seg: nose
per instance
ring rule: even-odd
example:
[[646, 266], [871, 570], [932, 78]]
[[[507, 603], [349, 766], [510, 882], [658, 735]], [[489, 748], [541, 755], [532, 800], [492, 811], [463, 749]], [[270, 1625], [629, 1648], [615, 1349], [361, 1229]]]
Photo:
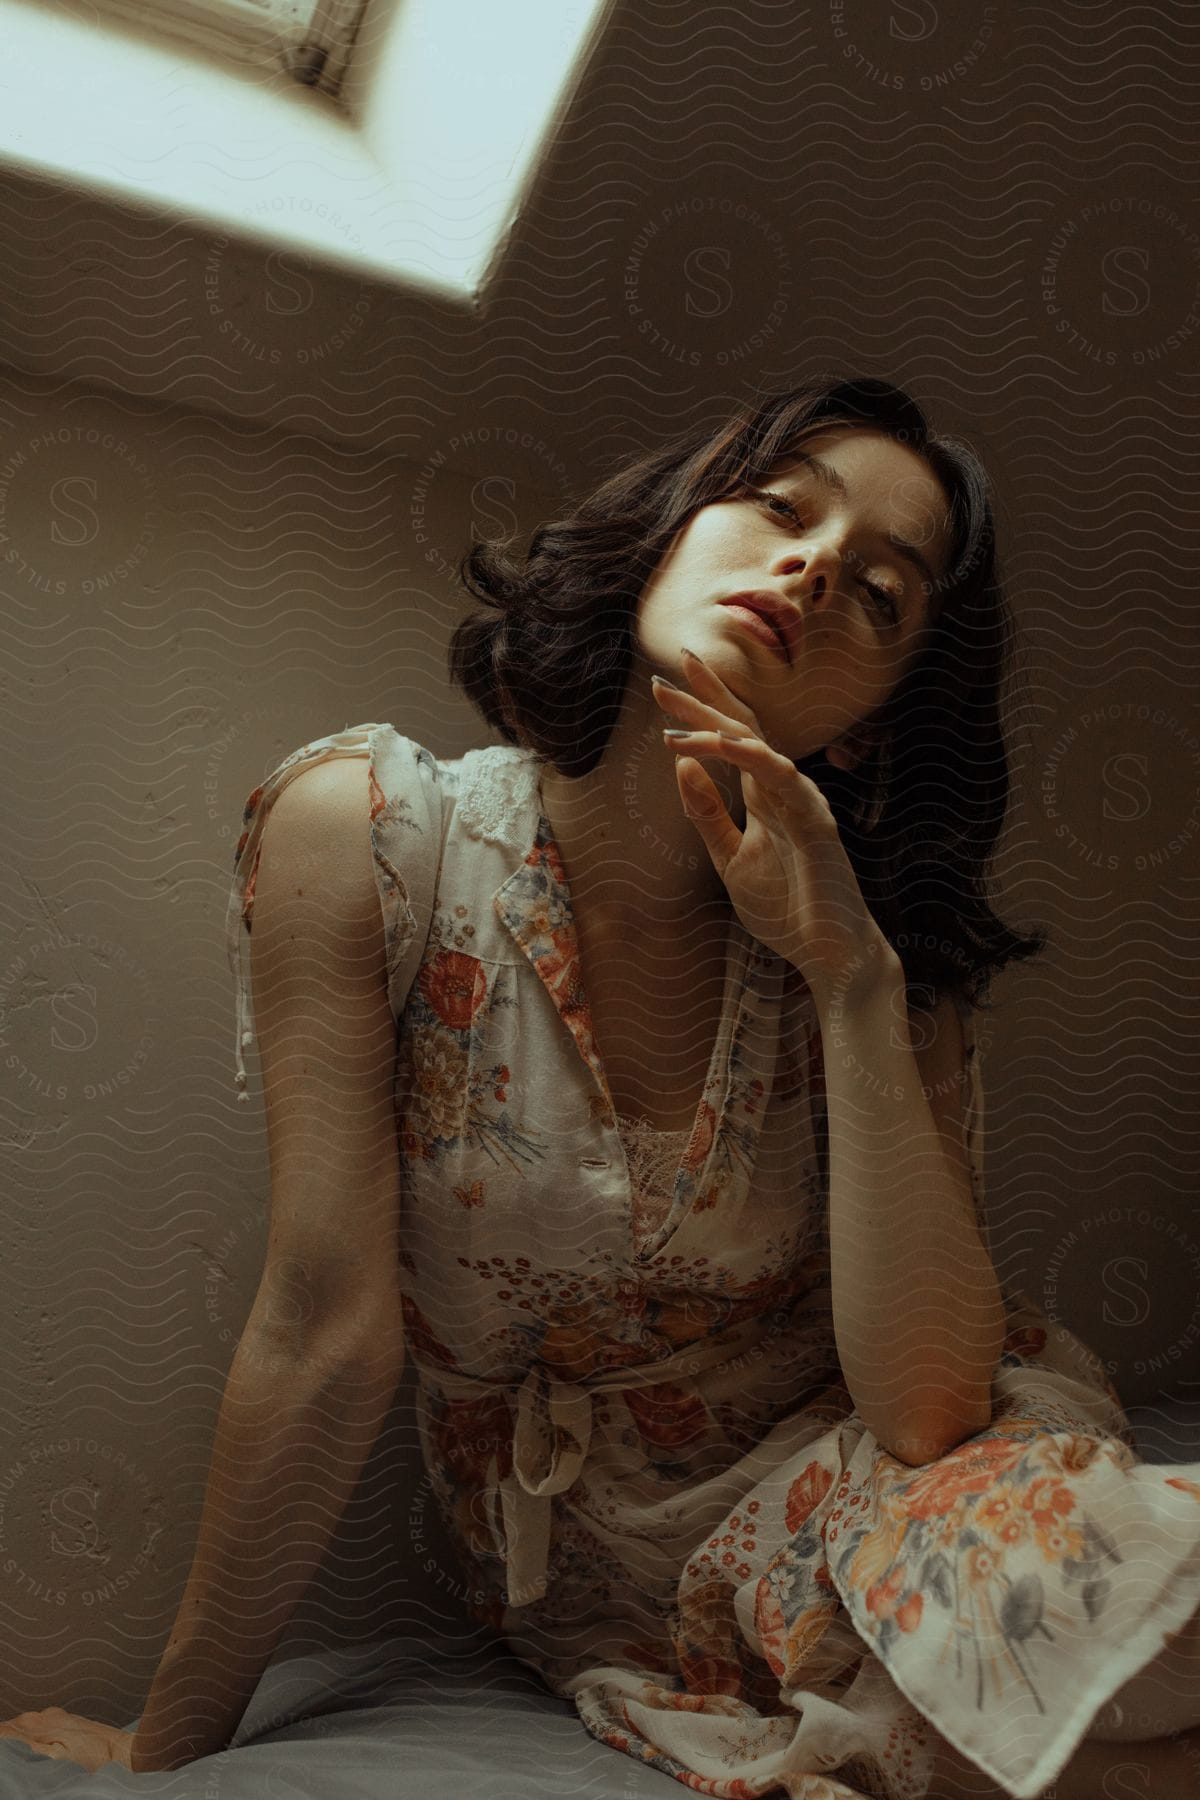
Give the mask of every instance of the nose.
[[791, 550], [781, 557], [777, 566], [779, 573], [798, 579], [797, 598], [802, 596], [806, 607], [823, 604], [834, 590], [837, 582], [839, 558], [831, 546], [815, 543], [802, 550]]

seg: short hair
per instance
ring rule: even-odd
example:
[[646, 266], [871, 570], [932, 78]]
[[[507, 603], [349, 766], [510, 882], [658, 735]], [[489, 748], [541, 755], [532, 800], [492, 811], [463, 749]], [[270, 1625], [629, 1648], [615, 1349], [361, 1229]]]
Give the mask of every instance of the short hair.
[[[966, 443], [934, 432], [914, 398], [877, 377], [828, 377], [746, 402], [722, 423], [695, 426], [661, 447], [631, 456], [564, 515], [540, 525], [520, 561], [509, 554], [511, 543], [473, 543], [458, 567], [465, 588], [485, 604], [458, 624], [449, 643], [449, 673], [496, 732], [570, 778], [588, 773], [599, 763], [617, 720], [636, 647], [634, 633], [640, 596], [678, 532], [699, 509], [763, 478], [810, 436], [838, 426], [883, 431], [922, 457], [947, 494], [950, 543], [945, 573], [935, 585], [922, 649], [886, 701], [871, 715], [888, 729], [888, 743], [851, 770], [836, 770], [821, 751], [795, 762], [826, 796], [868, 908], [902, 963], [914, 1007], [931, 1007], [946, 989], [985, 1007], [992, 977], [1010, 961], [1037, 956], [1047, 945], [1044, 930], [1021, 936], [999, 920], [986, 895], [987, 866], [1004, 821], [1010, 790], [1009, 760], [1001, 717], [1002, 688], [1009, 672], [1016, 629], [998, 570], [990, 479]], [[869, 796], [876, 796], [876, 821], [869, 830], [859, 824]]]

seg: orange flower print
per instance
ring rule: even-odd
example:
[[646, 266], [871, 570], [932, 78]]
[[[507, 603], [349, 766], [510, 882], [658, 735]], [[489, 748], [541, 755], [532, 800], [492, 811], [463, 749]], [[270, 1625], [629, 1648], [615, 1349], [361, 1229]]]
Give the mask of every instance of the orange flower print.
[[594, 1372], [605, 1345], [606, 1323], [598, 1309], [599, 1303], [595, 1298], [584, 1301], [569, 1301], [558, 1304], [548, 1319], [538, 1353], [541, 1361], [559, 1379], [582, 1381]]
[[1200, 1485], [1185, 1477], [1166, 1477], [1164, 1483], [1189, 1494], [1200, 1502]]
[[1083, 1532], [1073, 1526], [1064, 1526], [1056, 1523], [1046, 1527], [1035, 1527], [1034, 1537], [1045, 1560], [1059, 1565], [1066, 1559], [1081, 1560], [1085, 1551]]
[[[964, 1504], [958, 1503], [950, 1512], [930, 1521], [931, 1542], [937, 1548], [949, 1551], [954, 1549], [967, 1522], [967, 1510]], [[1005, 1527], [1001, 1527], [1002, 1534]]]
[[406, 1113], [400, 1124], [399, 1133], [399, 1144], [402, 1156], [409, 1162], [420, 1160], [430, 1162], [435, 1160], [438, 1154], [437, 1147], [430, 1137], [413, 1122], [411, 1115]]
[[882, 1621], [893, 1616], [897, 1607], [900, 1593], [905, 1584], [906, 1577], [904, 1570], [896, 1570], [880, 1581], [868, 1587], [864, 1597], [866, 1609]]
[[687, 1293], [683, 1300], [677, 1301], [665, 1294], [658, 1302], [656, 1330], [665, 1342], [676, 1348], [699, 1340], [723, 1321], [728, 1315], [728, 1303], [722, 1296], [697, 1293]]
[[247, 929], [252, 931], [252, 923], [256, 884], [260, 856], [256, 855], [249, 877], [244, 887], [242, 901], [242, 913], [247, 925]]
[[419, 989], [441, 1022], [455, 1029], [466, 1029], [486, 997], [487, 981], [483, 965], [476, 959], [455, 951], [441, 950], [421, 969], [418, 979]]
[[492, 1457], [496, 1458], [498, 1478], [505, 1479], [512, 1467], [512, 1419], [503, 1397], [499, 1395], [479, 1400], [444, 1400], [430, 1431], [444, 1467], [453, 1473], [458, 1482], [484, 1481]]
[[680, 1625], [675, 1641], [680, 1667], [686, 1687], [691, 1693], [740, 1696], [742, 1681], [741, 1665], [735, 1654], [738, 1641], [738, 1629], [733, 1611], [734, 1591], [721, 1577], [713, 1576], [689, 1591], [682, 1599]]
[[747, 1098], [743, 1103], [744, 1110], [751, 1114], [757, 1112], [759, 1103], [765, 1090], [765, 1085], [761, 1079], [755, 1078], [748, 1085], [747, 1093], [754, 1096], [753, 1099]]
[[1080, 1473], [1087, 1469], [1100, 1453], [1102, 1446], [1098, 1440], [1081, 1435], [1073, 1434], [1066, 1438], [1065, 1442], [1047, 1445], [1048, 1454], [1059, 1462], [1065, 1473]]
[[408, 1115], [415, 1129], [427, 1140], [432, 1138], [451, 1139], [461, 1131], [467, 1102], [469, 1071], [468, 1060], [456, 1037], [448, 1030], [422, 1026], [414, 1031], [410, 1045], [413, 1079], [413, 1090]]
[[[547, 837], [541, 847], [541, 853], [548, 867], [556, 887], [565, 888], [567, 884], [565, 864], [555, 839]], [[533, 864], [537, 859], [537, 846], [526, 861]]]
[[789, 1686], [799, 1682], [803, 1666], [826, 1633], [836, 1610], [836, 1599], [830, 1599], [790, 1616], [784, 1611], [784, 1600], [789, 1597], [794, 1578], [790, 1569], [771, 1568], [758, 1582], [755, 1591], [755, 1626], [763, 1648], [763, 1655], [774, 1675]]
[[577, 971], [577, 959], [570, 947], [564, 948], [557, 937], [547, 935], [545, 916], [540, 919], [534, 914], [528, 923], [537, 936], [550, 945], [539, 954], [537, 964], [539, 975], [560, 998], [560, 1007], [567, 1012], [578, 1011], [582, 1006], [582, 990]]
[[867, 1610], [882, 1622], [891, 1618], [900, 1630], [911, 1633], [919, 1626], [923, 1610], [923, 1600], [919, 1592], [911, 1591], [900, 1598], [908, 1582], [909, 1572], [904, 1569], [898, 1569], [882, 1580], [868, 1587], [864, 1599]]
[[920, 1472], [912, 1482], [906, 1485], [906, 1510], [912, 1517], [925, 1519], [948, 1512], [960, 1498], [988, 1490], [998, 1476], [1015, 1466], [1023, 1454], [1024, 1446], [996, 1439], [971, 1439]]
[[[850, 1584], [864, 1592], [875, 1585], [883, 1582], [900, 1557], [906, 1530], [902, 1527], [896, 1530], [868, 1532], [856, 1542], [846, 1570], [846, 1578]], [[836, 1545], [839, 1525], [831, 1514], [826, 1540]]]
[[455, 1361], [447, 1348], [435, 1335], [421, 1311], [409, 1295], [401, 1293], [401, 1311], [404, 1336], [422, 1358], [438, 1365], [451, 1368], [456, 1367]]
[[699, 1396], [678, 1385], [664, 1382], [647, 1389], [622, 1389], [623, 1397], [647, 1447], [659, 1451], [677, 1449], [694, 1443], [707, 1428], [708, 1410]]
[[1002, 1559], [999, 1554], [984, 1545], [973, 1545], [967, 1549], [962, 1559], [962, 1576], [969, 1585], [986, 1587], [996, 1578]]
[[755, 1593], [755, 1627], [762, 1646], [762, 1652], [772, 1672], [779, 1677], [783, 1677], [786, 1669], [784, 1658], [786, 1624], [779, 1595], [765, 1574], [757, 1583]]
[[1029, 1520], [1021, 1509], [1017, 1498], [1010, 1490], [1002, 1490], [980, 1505], [973, 1514], [973, 1522], [977, 1528], [988, 1531], [1005, 1548], [1014, 1548], [1028, 1537]]
[[923, 1609], [923, 1597], [918, 1591], [911, 1592], [897, 1609], [895, 1615], [895, 1621], [900, 1630], [909, 1633], [917, 1629], [921, 1620]]
[[821, 1463], [814, 1460], [808, 1464], [801, 1474], [790, 1484], [785, 1504], [785, 1523], [788, 1531], [794, 1533], [798, 1531], [825, 1496], [833, 1480], [832, 1473]]
[[975, 1519], [978, 1524], [994, 1529], [1006, 1522], [1013, 1514], [1016, 1501], [1009, 1491], [1000, 1491], [976, 1508]]
[[1032, 1517], [1035, 1525], [1045, 1528], [1056, 1524], [1076, 1507], [1074, 1496], [1068, 1488], [1051, 1475], [1034, 1477], [1022, 1498], [1022, 1505]]
[[370, 818], [373, 822], [385, 808], [387, 804], [386, 798], [379, 784], [374, 767], [369, 765], [369, 810]]
[[1005, 1521], [997, 1528], [996, 1535], [1002, 1545], [1008, 1549], [1017, 1548], [1027, 1537], [1027, 1528], [1025, 1523], [1019, 1516], [1015, 1516]]
[[1047, 1332], [1042, 1327], [1017, 1325], [1010, 1330], [1004, 1340], [1002, 1354], [1014, 1354], [1026, 1358], [1031, 1358], [1041, 1354], [1045, 1347], [1047, 1339]]
[[742, 1677], [740, 1664], [732, 1658], [687, 1652], [680, 1659], [680, 1670], [687, 1688], [692, 1693], [710, 1695], [727, 1695], [736, 1698], [740, 1696]]
[[606, 1096], [601, 1093], [592, 1093], [588, 1099], [588, 1107], [591, 1118], [604, 1127], [609, 1129], [614, 1128], [615, 1124], [612, 1108]]

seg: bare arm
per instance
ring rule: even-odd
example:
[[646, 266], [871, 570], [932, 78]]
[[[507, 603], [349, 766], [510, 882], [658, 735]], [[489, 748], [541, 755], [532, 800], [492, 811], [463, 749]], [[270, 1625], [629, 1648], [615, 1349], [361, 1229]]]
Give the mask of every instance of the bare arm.
[[235, 1730], [350, 1497], [394, 1394], [404, 1360], [396, 1257], [399, 1181], [393, 1101], [395, 1026], [386, 991], [382, 924], [370, 853], [367, 762], [356, 758], [315, 765], [281, 794], [264, 834], [253, 916], [251, 975], [263, 1077], [271, 1176], [270, 1233], [264, 1274], [223, 1395], [193, 1566], [132, 1747], [132, 1770], [169, 1770], [223, 1747]]
[[172, 1769], [222, 1748], [235, 1731], [297, 1604], [303, 1595], [355, 1486], [396, 1387], [398, 1364], [380, 1355], [373, 1368], [318, 1359], [314, 1366], [284, 1351], [269, 1371], [260, 1359], [264, 1343], [257, 1333], [242, 1337], [222, 1401], [195, 1557], [174, 1626], [134, 1737], [130, 1765], [134, 1772]]
[[922, 1073], [909, 1033], [904, 978], [898, 959], [890, 959], [884, 974], [869, 976], [841, 1002], [825, 1001], [820, 1008], [829, 1121], [829, 1229], [835, 1337], [847, 1386], [861, 1419], [891, 1454], [913, 1465], [933, 1459], [989, 1422], [991, 1378], [1002, 1349], [1006, 1314], [998, 1280], [976, 1223], [969, 1174], [961, 1146], [963, 1044], [952, 1000], [943, 1001], [925, 1064], [932, 1100], [922, 1094]]

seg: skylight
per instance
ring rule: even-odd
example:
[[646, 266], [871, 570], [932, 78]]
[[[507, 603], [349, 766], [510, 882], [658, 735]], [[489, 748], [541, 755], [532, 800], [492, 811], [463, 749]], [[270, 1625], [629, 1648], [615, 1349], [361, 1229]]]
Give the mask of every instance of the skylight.
[[[127, 0], [5, 0], [5, 104], [0, 110], [0, 159], [60, 183], [179, 219], [202, 231], [218, 228], [471, 304], [485, 280], [616, 0], [524, 0], [510, 8], [484, 0], [336, 0], [344, 21], [355, 15], [354, 45], [334, 99], [283, 70], [191, 51], [186, 43], [107, 18], [106, 9]], [[277, 10], [311, 11], [310, 0], [262, 0]], [[201, 9], [230, 12], [230, 0], [187, 0]]]
[[152, 11], [143, 0], [97, 0], [101, 18], [109, 16], [179, 41], [250, 62], [261, 68], [275, 67], [303, 83], [332, 95], [338, 93], [368, 0], [158, 0]]

